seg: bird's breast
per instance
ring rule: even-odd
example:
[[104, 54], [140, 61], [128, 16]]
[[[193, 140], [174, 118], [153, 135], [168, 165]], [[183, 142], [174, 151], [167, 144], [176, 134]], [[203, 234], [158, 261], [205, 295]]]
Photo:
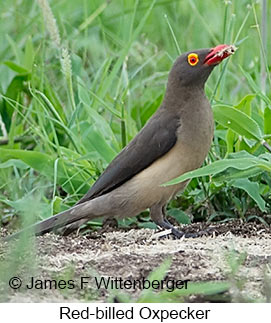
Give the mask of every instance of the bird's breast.
[[180, 125], [177, 131], [177, 140], [174, 146], [164, 155], [155, 161], [145, 169], [136, 175], [123, 186], [120, 193], [125, 195], [133, 196], [133, 199], [144, 209], [160, 201], [166, 202], [180, 190], [184, 188], [186, 183], [181, 183], [176, 185], [164, 187], [163, 184], [187, 172], [200, 167], [208, 153], [213, 137], [213, 121], [212, 112], [210, 106], [204, 106], [205, 111], [199, 111], [197, 115], [193, 114], [183, 114], [180, 120]]
[[184, 120], [182, 120], [177, 131], [178, 137], [176, 144], [163, 156], [157, 160], [144, 170], [137, 175], [136, 176], [139, 181], [143, 183], [147, 183], [150, 182], [155, 185], [160, 185], [187, 172], [195, 169], [201, 166], [209, 151], [213, 136], [213, 121], [212, 112], [210, 109], [208, 116], [204, 117], [202, 115], [201, 122], [196, 126], [190, 119], [184, 126]]
[[204, 100], [201, 104], [196, 104], [188, 109], [181, 115], [180, 122], [180, 126], [177, 131], [178, 141], [176, 142], [180, 144], [180, 150], [186, 151], [191, 160], [195, 158], [199, 165], [195, 167], [199, 167], [205, 158], [210, 148], [213, 137], [214, 127], [213, 114], [209, 102]]

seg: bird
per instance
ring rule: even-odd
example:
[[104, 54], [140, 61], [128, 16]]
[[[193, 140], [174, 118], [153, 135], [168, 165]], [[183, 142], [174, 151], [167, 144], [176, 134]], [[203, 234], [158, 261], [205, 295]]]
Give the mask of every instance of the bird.
[[167, 182], [189, 171], [195, 170], [201, 166], [207, 155], [213, 139], [214, 129], [214, 122], [211, 106], [205, 94], [204, 88], [207, 80], [214, 68], [229, 56], [235, 52], [237, 48], [233, 45], [222, 44], [214, 47], [189, 51], [182, 54], [177, 58], [170, 71], [164, 97], [161, 105], [140, 131], [120, 152], [112, 161], [86, 194], [71, 208], [37, 223], [10, 236], [17, 237], [23, 231], [28, 230], [36, 235], [40, 235], [64, 227], [63, 232], [69, 233], [78, 228], [84, 223], [92, 219], [100, 217], [109, 218], [122, 217], [132, 217], [149, 208], [152, 221], [162, 229], [171, 230], [171, 234], [176, 238], [193, 236], [178, 230], [166, 218], [166, 205], [177, 193], [185, 188], [189, 180], [174, 185], [162, 186]]

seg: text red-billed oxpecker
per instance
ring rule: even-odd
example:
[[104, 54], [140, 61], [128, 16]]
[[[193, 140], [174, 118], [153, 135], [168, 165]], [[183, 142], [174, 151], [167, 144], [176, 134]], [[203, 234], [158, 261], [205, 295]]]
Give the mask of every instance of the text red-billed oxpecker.
[[[110, 164], [83, 198], [73, 207], [68, 210], [53, 216], [30, 227], [36, 235], [43, 234], [57, 228], [66, 226], [65, 232], [69, 232], [91, 219], [99, 217], [132, 217], [149, 208], [152, 220], [160, 227], [166, 229], [171, 229], [172, 234], [179, 238], [184, 235], [170, 224], [165, 217], [166, 205], [176, 194], [186, 186], [187, 182], [165, 187], [161, 185], [189, 171], [196, 169], [201, 166], [209, 150], [213, 137], [213, 117], [211, 107], [204, 93], [204, 85], [214, 67], [227, 57], [234, 53], [236, 49], [234, 45], [219, 45], [214, 48], [196, 50], [182, 54], [175, 62], [169, 74], [167, 87], [163, 102], [160, 107], [136, 136], [117, 156]], [[184, 236], [193, 236], [191, 233]]]

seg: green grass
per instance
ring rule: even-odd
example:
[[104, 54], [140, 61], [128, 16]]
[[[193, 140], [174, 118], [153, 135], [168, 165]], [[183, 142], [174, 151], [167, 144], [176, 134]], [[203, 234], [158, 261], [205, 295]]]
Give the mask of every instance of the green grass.
[[[170, 0], [119, 1], [89, 0], [70, 1], [66, 0], [49, 1], [50, 7], [46, 6], [47, 1], [8, 0], [1, 3], [0, 38], [0, 224], [14, 224], [18, 218], [21, 226], [49, 216], [73, 205], [88, 189], [118, 152], [130, 141], [156, 110], [162, 101], [168, 74], [174, 60], [180, 53], [194, 49], [214, 46], [221, 43], [235, 44], [238, 48], [236, 54], [214, 70], [206, 86], [206, 93], [212, 104], [216, 121], [215, 137], [211, 150], [203, 168], [185, 176], [192, 179], [185, 192], [169, 204], [169, 214], [182, 223], [191, 223], [187, 210], [193, 214], [194, 220], [207, 221], [223, 221], [239, 217], [245, 220], [256, 219], [265, 223], [271, 213], [270, 178], [271, 155], [263, 146], [264, 141], [271, 144], [271, 140], [270, 19], [271, 1], [237, 0], [230, 1]], [[227, 282], [211, 282], [193, 283], [186, 295], [182, 290], [173, 294], [142, 292], [136, 301], [182, 301], [189, 294], [214, 295], [231, 287], [237, 292], [233, 298], [237, 301], [244, 301], [241, 294], [243, 282], [234, 278], [244, 260], [242, 255], [231, 253], [228, 260], [230, 269]], [[35, 249], [24, 235], [9, 253], [9, 259], [0, 265], [1, 279], [6, 280], [12, 275], [18, 275], [18, 267], [30, 268], [35, 262]], [[162, 279], [166, 274], [169, 263], [165, 262], [151, 274], [150, 279]], [[154, 227], [145, 212], [144, 219], [137, 224], [142, 227]], [[135, 225], [137, 219], [126, 219], [119, 222], [121, 226]], [[118, 295], [121, 301], [132, 301], [126, 294]], [[101, 221], [95, 221], [92, 227], [101, 226]]]
[[[270, 57], [270, 37], [263, 37], [260, 28], [270, 31], [270, 1], [267, 6], [267, 13], [262, 11], [262, 1], [204, 1], [195, 0], [183, 1], [162, 0], [150, 1], [86, 1], [50, 1], [51, 11], [44, 0], [34, 2], [9, 0], [2, 3], [0, 26], [0, 137], [0, 219], [7, 224], [16, 214], [22, 222], [30, 196], [35, 196], [40, 205], [36, 214], [37, 219], [45, 218], [74, 204], [88, 189], [118, 152], [130, 141], [160, 105], [171, 65], [180, 52], [205, 47], [211, 47], [221, 43], [234, 43], [238, 48], [237, 53], [214, 71], [206, 86], [206, 92], [213, 105], [217, 123], [214, 143], [205, 164], [209, 167], [191, 181], [183, 196], [172, 202], [169, 208], [191, 209], [196, 220], [224, 220], [237, 217], [247, 218], [246, 211], [253, 208], [258, 219], [264, 221], [263, 214], [270, 213], [270, 155], [262, 145], [263, 141], [271, 142]], [[219, 168], [214, 177], [214, 167], [224, 158], [247, 160], [248, 165], [244, 170], [237, 167]], [[234, 123], [228, 124], [227, 106]], [[248, 166], [254, 157], [259, 163]], [[173, 212], [179, 220], [183, 213]], [[201, 208], [206, 203], [212, 207]]]

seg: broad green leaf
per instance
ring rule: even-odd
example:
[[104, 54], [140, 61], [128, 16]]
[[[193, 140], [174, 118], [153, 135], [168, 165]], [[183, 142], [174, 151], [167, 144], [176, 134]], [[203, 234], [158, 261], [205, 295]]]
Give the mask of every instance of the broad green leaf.
[[[244, 150], [245, 151], [241, 151], [233, 153], [232, 152], [229, 156], [229, 159], [233, 159], [246, 158], [257, 158], [257, 157], [250, 153]], [[265, 159], [264, 158], [268, 160], [268, 157], [264, 154], [258, 157]]]
[[[100, 130], [106, 140], [111, 142], [111, 143], [116, 151], [117, 153], [120, 149], [120, 148], [113, 131], [112, 130], [108, 122], [108, 121], [105, 120], [103, 116], [99, 114], [96, 110], [91, 107], [91, 100], [90, 100], [88, 91], [82, 86], [82, 81], [79, 83], [78, 81], [78, 92], [80, 101], [82, 102], [87, 112], [88, 117], [92, 119], [92, 123]], [[79, 77], [78, 80], [80, 80]]]
[[69, 160], [73, 163], [79, 163], [80, 161], [81, 166], [88, 171], [90, 171], [91, 167], [90, 164], [91, 160], [89, 158], [88, 160], [79, 154], [75, 151], [71, 149], [61, 146], [59, 147], [59, 151], [60, 151], [62, 156], [68, 156]]
[[244, 150], [249, 151], [250, 148], [254, 147], [257, 142], [253, 139], [248, 139], [244, 137], [240, 144], [240, 150]]
[[2, 168], [15, 167], [21, 169], [26, 169], [30, 167], [27, 164], [20, 160], [14, 159], [10, 159], [5, 162], [1, 163], [0, 164], [0, 169]]
[[95, 93], [91, 90], [89, 90], [89, 91], [94, 98], [101, 104], [110, 112], [116, 117], [120, 119], [121, 119], [121, 113], [114, 108], [109, 105], [106, 101], [102, 99]]
[[[29, 212], [33, 212], [33, 217], [32, 222], [36, 221], [37, 219], [41, 220], [47, 218], [51, 215], [50, 205], [44, 202], [41, 202], [41, 200], [40, 196], [36, 196], [39, 195], [32, 192], [29, 192], [29, 193], [25, 195], [21, 198], [14, 201], [7, 200], [3, 201], [8, 205], [15, 209], [16, 211], [21, 213], [26, 216], [26, 219], [29, 215]], [[29, 224], [33, 224], [31, 222], [31, 220]]]
[[162, 280], [164, 278], [168, 271], [172, 262], [173, 261], [169, 258], [167, 258], [164, 262], [149, 275], [148, 278], [150, 281], [157, 280]]
[[[24, 88], [24, 83], [27, 79], [27, 76], [23, 74], [19, 75], [17, 75], [13, 78], [8, 87], [6, 93], [6, 97], [11, 99], [17, 102], [21, 102], [21, 93], [23, 92]], [[15, 105], [7, 100], [5, 100], [4, 110], [3, 114], [6, 115], [6, 122], [9, 126], [9, 120], [8, 120], [9, 118], [11, 122], [11, 118], [14, 111], [14, 107]]]
[[243, 112], [249, 116], [251, 116], [251, 103], [253, 99], [254, 99], [256, 95], [254, 94], [249, 94], [242, 98], [242, 99], [236, 106], [235, 104], [235, 108]]
[[53, 202], [53, 214], [56, 214], [61, 212], [61, 205], [63, 200], [61, 200], [63, 199], [57, 196], [55, 196]]
[[50, 156], [39, 152], [33, 151], [22, 150], [12, 149], [6, 149], [0, 148], [0, 160], [1, 162], [5, 162], [11, 159], [18, 159], [47, 176], [50, 174], [52, 163], [54, 163], [54, 159]]
[[165, 288], [160, 292], [156, 293], [152, 291], [142, 297], [140, 296], [137, 302], [155, 303], [159, 303], [166, 302], [166, 303], [179, 302], [182, 298], [180, 297], [185, 297], [191, 295], [218, 295], [229, 290], [230, 286], [230, 283], [226, 281], [215, 281], [197, 282], [193, 282], [187, 281], [187, 288], [176, 288], [172, 290], [169, 284], [169, 288]]
[[226, 142], [226, 138], [228, 130], [224, 129], [215, 129], [214, 134], [215, 132], [215, 137], [221, 139]]
[[[102, 159], [108, 163], [116, 156], [117, 152], [108, 144], [100, 130], [95, 126], [97, 125], [92, 125], [87, 122], [81, 122], [80, 125], [81, 136], [82, 138], [83, 144], [87, 152], [95, 151], [98, 152], [101, 158]], [[73, 131], [77, 131], [75, 127]]]
[[66, 125], [66, 117], [64, 112], [63, 107], [58, 96], [56, 90], [55, 92], [51, 85], [47, 78], [45, 80], [44, 96], [43, 98], [50, 108], [49, 103], [49, 101], [57, 112], [60, 117], [61, 122]]
[[173, 208], [169, 210], [168, 210], [167, 214], [170, 216], [174, 217], [179, 223], [186, 224], [191, 224], [191, 220], [187, 214], [183, 211], [177, 208]]
[[8, 42], [11, 49], [12, 54], [16, 57], [15, 58], [16, 61], [21, 63], [23, 59], [23, 53], [20, 44], [18, 43], [21, 43], [14, 40], [14, 39], [7, 34], [6, 33], [6, 37]]
[[236, 135], [235, 132], [230, 129], [227, 130], [226, 140], [227, 148], [227, 152], [228, 154], [233, 152], [234, 145], [235, 143], [235, 139]]
[[247, 80], [247, 81], [251, 88], [256, 94], [259, 97], [266, 103], [269, 105], [271, 105], [271, 101], [267, 96], [263, 94], [260, 88], [253, 79], [251, 75], [243, 69], [241, 65], [239, 65], [239, 67], [241, 71]]
[[93, 127], [90, 127], [88, 131], [84, 134], [88, 133], [88, 136], [84, 138], [91, 144], [94, 150], [98, 152], [103, 159], [108, 163], [110, 163], [116, 155], [116, 151], [113, 150], [105, 140], [103, 136], [98, 129], [94, 129]]
[[264, 133], [267, 134], [271, 134], [271, 107], [266, 107], [264, 111]]
[[14, 71], [19, 74], [23, 74], [24, 75], [29, 74], [29, 70], [28, 70], [24, 67], [17, 64], [11, 61], [5, 61], [4, 64]]
[[259, 157], [263, 158], [263, 159], [268, 161], [271, 162], [271, 153], [267, 153], [267, 152], [263, 154]]
[[77, 78], [78, 94], [80, 101], [86, 105], [87, 106], [91, 106], [91, 102], [89, 93], [87, 89], [82, 85], [84, 84], [82, 80], [78, 77]]
[[255, 201], [261, 210], [261, 211], [265, 211], [265, 202], [261, 196], [260, 193], [259, 184], [255, 182], [251, 182], [249, 179], [241, 178], [232, 182], [231, 185], [237, 188], [239, 188], [247, 192], [250, 197]]
[[243, 158], [229, 159], [219, 160], [212, 163], [204, 167], [186, 173], [177, 178], [170, 181], [164, 184], [163, 186], [173, 185], [184, 181], [190, 179], [202, 176], [213, 176], [226, 170], [226, 169], [233, 168], [240, 170], [248, 170], [252, 168], [257, 168], [266, 171], [271, 171], [271, 163], [264, 160], [260, 158], [251, 156], [253, 157], [249, 158], [245, 157]]
[[[152, 272], [151, 271], [150, 275], [146, 278], [151, 282], [155, 280], [161, 281], [166, 275], [169, 269], [172, 262], [173, 261], [169, 258], [167, 258], [161, 265]], [[142, 303], [147, 302], [147, 300], [149, 300], [153, 294], [153, 290], [154, 289], [151, 288], [143, 290], [138, 299], [137, 302]]]
[[264, 170], [256, 167], [251, 167], [251, 168], [243, 170], [241, 170], [234, 168], [229, 168], [222, 172], [218, 174], [213, 176], [212, 179], [215, 183], [220, 183], [226, 181], [234, 180], [242, 178], [249, 178], [260, 175], [260, 174], [264, 172]]
[[[0, 148], [0, 162], [5, 162], [11, 159], [18, 159], [20, 160], [53, 181], [56, 164], [55, 163], [56, 157], [50, 156], [46, 154], [34, 151], [21, 150], [15, 149], [8, 149]], [[85, 181], [87, 177], [83, 175], [81, 171], [78, 171], [74, 165], [70, 162], [64, 158], [59, 158], [56, 171], [57, 173], [57, 183], [62, 186], [64, 190], [71, 194], [77, 193], [78, 188], [83, 194], [88, 190], [89, 186]]]
[[[176, 289], [170, 294], [177, 296], [186, 296], [194, 294], [211, 295], [221, 293], [226, 291], [230, 288], [230, 284], [228, 282], [224, 281], [211, 281], [207, 282], [188, 282], [187, 286], [189, 287], [186, 289]], [[163, 291], [163, 292], [164, 294], [169, 292]]]
[[245, 137], [249, 139], [254, 139], [260, 141], [262, 138], [262, 134], [260, 129], [257, 123], [251, 118], [241, 111], [237, 110], [237, 109], [230, 106], [220, 105], [215, 105], [213, 108], [214, 117], [217, 122], [227, 128], [231, 129], [238, 134]]
[[23, 62], [23, 64], [27, 70], [31, 71], [34, 60], [35, 55], [33, 45], [31, 36], [29, 36], [26, 42], [25, 49], [24, 57]]
[[148, 221], [146, 222], [137, 222], [137, 224], [136, 225], [140, 228], [154, 229], [153, 230], [157, 229], [157, 225], [153, 222]]

